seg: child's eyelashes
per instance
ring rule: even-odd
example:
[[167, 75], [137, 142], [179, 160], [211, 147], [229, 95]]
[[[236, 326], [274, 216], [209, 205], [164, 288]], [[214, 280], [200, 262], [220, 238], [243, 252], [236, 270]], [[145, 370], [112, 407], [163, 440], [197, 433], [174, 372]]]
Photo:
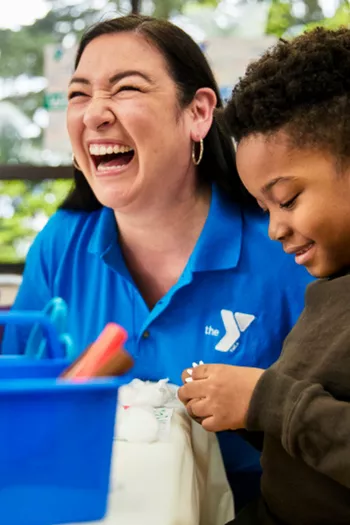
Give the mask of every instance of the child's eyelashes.
[[297, 197], [298, 199], [299, 194], [297, 194], [287, 201], [284, 202], [279, 205], [281, 209], [291, 210], [295, 205], [296, 203]]

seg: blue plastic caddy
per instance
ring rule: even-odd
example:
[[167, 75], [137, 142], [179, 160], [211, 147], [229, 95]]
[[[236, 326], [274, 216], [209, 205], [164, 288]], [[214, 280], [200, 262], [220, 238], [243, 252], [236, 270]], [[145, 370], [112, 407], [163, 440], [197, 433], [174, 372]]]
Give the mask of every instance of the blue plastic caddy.
[[51, 525], [99, 520], [105, 515], [107, 504], [118, 387], [120, 383], [117, 379], [98, 379], [80, 383], [57, 379], [58, 375], [71, 363], [65, 356], [54, 328], [45, 315], [33, 312], [0, 314], [0, 324], [13, 323], [40, 323], [47, 335], [49, 357], [44, 359], [22, 356], [0, 356], [0, 525]]

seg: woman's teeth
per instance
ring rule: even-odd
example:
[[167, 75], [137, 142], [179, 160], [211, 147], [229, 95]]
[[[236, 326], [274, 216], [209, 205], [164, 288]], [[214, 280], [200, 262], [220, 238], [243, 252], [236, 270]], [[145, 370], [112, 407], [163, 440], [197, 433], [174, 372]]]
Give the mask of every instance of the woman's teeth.
[[118, 171], [123, 169], [130, 163], [134, 156], [134, 150], [130, 147], [126, 145], [116, 144], [104, 144], [89, 144], [89, 151], [98, 172], [112, 172], [116, 170]]
[[114, 171], [122, 168], [126, 165], [125, 164], [115, 165], [111, 165], [109, 166], [102, 163], [97, 167], [97, 171], [102, 172]]
[[100, 156], [113, 154], [126, 153], [127, 153], [133, 150], [129, 146], [119, 145], [99, 145], [93, 144], [89, 146], [89, 153], [94, 156]]

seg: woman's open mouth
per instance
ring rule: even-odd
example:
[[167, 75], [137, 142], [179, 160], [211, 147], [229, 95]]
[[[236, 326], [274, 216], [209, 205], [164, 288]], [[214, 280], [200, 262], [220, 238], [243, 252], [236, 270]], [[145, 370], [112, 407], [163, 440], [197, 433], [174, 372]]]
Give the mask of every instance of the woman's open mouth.
[[96, 169], [96, 174], [100, 176], [116, 173], [119, 173], [125, 169], [126, 169], [134, 157], [135, 153], [133, 149], [126, 145], [105, 143], [107, 144], [89, 144], [89, 152]]

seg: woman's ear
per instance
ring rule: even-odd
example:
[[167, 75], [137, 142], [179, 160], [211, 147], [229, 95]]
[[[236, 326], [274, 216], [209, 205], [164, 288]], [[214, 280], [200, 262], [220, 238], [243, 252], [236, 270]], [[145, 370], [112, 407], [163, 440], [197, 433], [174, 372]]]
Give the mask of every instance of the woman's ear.
[[192, 120], [191, 139], [196, 142], [205, 138], [213, 122], [213, 115], [217, 102], [217, 98], [215, 92], [210, 88], [199, 88], [197, 91], [190, 105], [190, 112]]

